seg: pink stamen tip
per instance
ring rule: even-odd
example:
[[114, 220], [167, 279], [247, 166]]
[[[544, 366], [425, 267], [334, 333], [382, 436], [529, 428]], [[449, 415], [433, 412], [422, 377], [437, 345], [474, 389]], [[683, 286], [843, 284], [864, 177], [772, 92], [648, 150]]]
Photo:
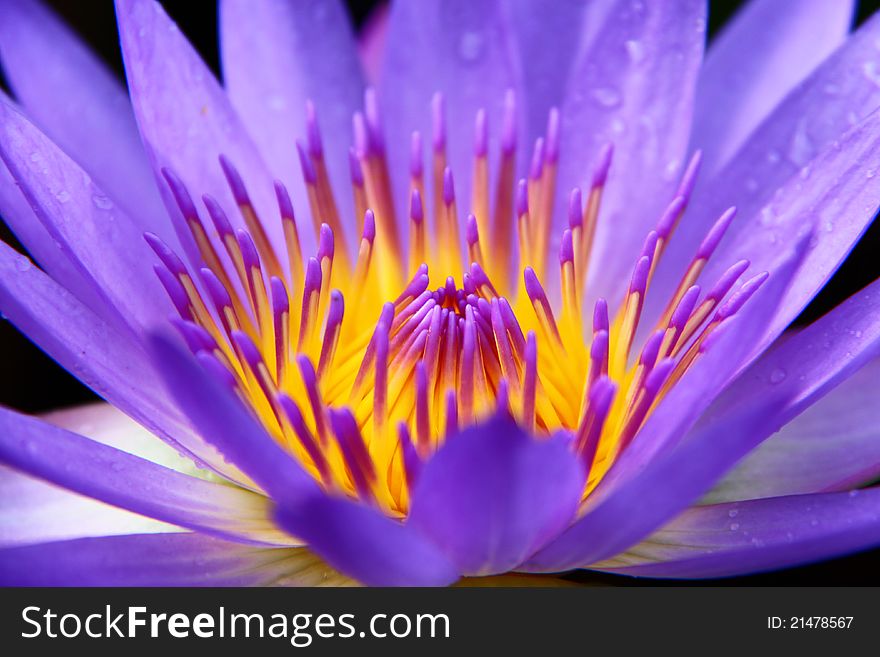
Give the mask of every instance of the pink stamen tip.
[[750, 261], [744, 259], [737, 262], [725, 271], [707, 295], [707, 300], [711, 300], [717, 303], [727, 294], [743, 273], [747, 270], [750, 265]]
[[187, 271], [185, 266], [178, 256], [157, 236], [152, 233], [147, 232], [143, 235], [145, 240], [158, 257], [165, 267], [175, 276], [187, 275]]
[[377, 94], [373, 87], [367, 87], [364, 93], [364, 112], [370, 145], [373, 152], [380, 155], [384, 154], [385, 148], [384, 139], [381, 122], [381, 115], [379, 107]]
[[423, 360], [419, 360], [416, 364], [415, 369], [415, 380], [416, 386], [415, 390], [416, 404], [416, 434], [418, 442], [423, 448], [427, 447], [430, 437], [430, 430], [428, 412], [428, 388], [426, 364]]
[[341, 409], [330, 409], [329, 414], [331, 428], [345, 460], [349, 467], [356, 490], [363, 499], [372, 497], [371, 488], [371, 483], [376, 477], [373, 463], [365, 444], [361, 432], [351, 411], [346, 408]]
[[232, 330], [230, 334], [233, 343], [253, 373], [259, 372], [259, 368], [263, 361], [262, 357], [258, 348], [247, 334], [239, 330]]
[[422, 461], [411, 439], [409, 430], [405, 422], [400, 421], [398, 425], [398, 439], [402, 450], [406, 480], [408, 487], [412, 488], [418, 480], [420, 474], [422, 469]]
[[220, 154], [219, 162], [231, 191], [235, 200], [238, 205], [250, 205], [250, 200], [244, 182], [238, 170], [226, 156]]
[[202, 200], [206, 208], [214, 226], [220, 236], [224, 237], [232, 235], [234, 232], [227, 216], [217, 201], [211, 195], [203, 195]]
[[602, 375], [595, 380], [589, 392], [589, 400], [591, 413], [595, 416], [604, 419], [607, 415], [611, 407], [617, 388], [616, 384], [607, 376]]
[[529, 266], [525, 268], [523, 273], [525, 288], [528, 295], [533, 302], [539, 301], [543, 303], [547, 303], [546, 294], [533, 268]]
[[445, 150], [446, 142], [446, 123], [445, 100], [444, 95], [438, 92], [433, 97], [431, 102], [432, 118], [432, 144], [435, 152], [441, 152]]
[[485, 285], [489, 288], [493, 295], [497, 297], [498, 295], [497, 291], [488, 276], [479, 264], [475, 262], [471, 263], [470, 272], [471, 277], [478, 288]]
[[420, 225], [424, 219], [424, 213], [422, 201], [419, 189], [413, 188], [411, 192], [410, 205], [410, 217], [413, 222]]
[[722, 214], [709, 231], [698, 249], [696, 257], [699, 259], [708, 260], [720, 242], [736, 214], [736, 207], [731, 207]]
[[653, 399], [659, 391], [673, 370], [676, 363], [674, 359], [670, 358], [666, 358], [659, 362], [646, 377], [644, 386], [649, 399]]
[[195, 354], [201, 351], [210, 352], [217, 346], [216, 343], [204, 329], [193, 322], [184, 320], [178, 317], [171, 316], [169, 320], [182, 336], [191, 352]]
[[283, 219], [292, 220], [294, 219], [294, 211], [291, 199], [286, 187], [280, 180], [274, 180], [274, 188], [280, 213]]
[[702, 150], [697, 150], [693, 154], [683, 175], [675, 196], [680, 196], [684, 198], [686, 203], [689, 200], [697, 180], [702, 160]]
[[368, 209], [365, 213], [363, 227], [362, 238], [366, 240], [372, 244], [375, 238], [376, 230], [375, 217], [373, 211]]
[[630, 288], [630, 294], [638, 293], [643, 296], [646, 291], [650, 269], [651, 260], [647, 256], [643, 256], [639, 260], [635, 268], [631, 279]]
[[455, 198], [454, 179], [450, 167], [446, 167], [444, 170], [443, 179], [443, 200], [445, 205], [448, 206], [454, 202]]
[[481, 108], [477, 112], [475, 120], [475, 134], [474, 151], [476, 157], [481, 158], [486, 156], [488, 148], [488, 127], [486, 110]]
[[660, 347], [665, 334], [665, 330], [661, 329], [650, 335], [644, 345], [639, 360], [639, 364], [647, 368], [652, 368], [656, 362]]
[[423, 272], [421, 267], [410, 282], [394, 303], [395, 306], [401, 303], [408, 298], [416, 300], [426, 293], [427, 287], [429, 283], [429, 277], [426, 271]]
[[273, 314], [280, 315], [289, 311], [289, 301], [286, 288], [282, 280], [275, 276], [270, 277], [271, 303], [272, 301]]
[[351, 181], [354, 186], [360, 188], [364, 187], [364, 181], [363, 172], [360, 161], [353, 146], [349, 150], [349, 169]]
[[322, 223], [319, 232], [319, 244], [317, 253], [317, 257], [319, 262], [326, 258], [332, 260], [335, 252], [334, 239], [334, 235], [332, 229], [326, 223]]
[[659, 237], [665, 240], [670, 236], [681, 214], [684, 210], [686, 205], [686, 199], [682, 196], [676, 196], [669, 204], [664, 211], [657, 225], [656, 230]]
[[557, 107], [552, 107], [549, 112], [546, 133], [546, 160], [548, 164], [553, 165], [557, 163], [559, 155], [560, 135], [560, 113]]
[[458, 408], [456, 395], [455, 391], [450, 389], [446, 391], [445, 399], [446, 421], [446, 436], [449, 437], [458, 433]]
[[509, 90], [505, 93], [503, 112], [501, 140], [501, 147], [504, 156], [512, 156], [516, 150], [517, 134], [516, 98], [513, 90]]
[[525, 337], [514, 312], [507, 299], [503, 297], [498, 297], [498, 303], [502, 318], [508, 331], [511, 333], [511, 337], [517, 349], [522, 351], [525, 347]]
[[595, 304], [593, 315], [593, 331], [596, 332], [609, 330], [609, 323], [608, 306], [607, 301], [603, 298], [598, 298]]
[[763, 284], [769, 276], [769, 272], [762, 272], [744, 283], [717, 311], [715, 317], [716, 320], [723, 320], [737, 313], [748, 300]]
[[322, 274], [319, 262], [316, 258], [312, 257], [308, 261], [304, 284], [304, 302], [308, 297], [309, 293], [320, 291], [322, 280]]
[[466, 238], [468, 245], [472, 246], [479, 241], [479, 235], [476, 217], [472, 214], [468, 214], [466, 222]]
[[207, 268], [201, 268], [200, 274], [206, 290], [213, 303], [217, 309], [228, 308], [232, 306], [231, 298], [228, 291], [213, 271]]
[[260, 258], [256, 247], [249, 233], [240, 229], [236, 231], [236, 238], [242, 253], [244, 265], [249, 270], [252, 268], [260, 269]]
[[496, 412], [498, 416], [505, 417], [510, 417], [509, 388], [509, 382], [505, 379], [501, 379], [498, 386], [496, 402]]
[[352, 124], [354, 139], [354, 148], [357, 155], [360, 158], [368, 157], [371, 153], [369, 136], [365, 118], [362, 112], [354, 112], [352, 119]]
[[574, 262], [574, 251], [572, 233], [570, 229], [566, 229], [563, 234], [560, 250], [560, 264], [564, 265], [567, 262]]
[[189, 301], [184, 288], [177, 277], [172, 274], [164, 265], [156, 264], [153, 268], [162, 285], [180, 317], [186, 320], [191, 320], [193, 319], [189, 306]]
[[730, 331], [731, 327], [734, 323], [729, 318], [719, 322], [703, 341], [699, 345], [699, 353], [704, 354], [715, 346]]
[[609, 142], [603, 146], [599, 154], [598, 163], [593, 175], [592, 183], [592, 187], [601, 187], [605, 185], [610, 168], [612, 163], [614, 150], [613, 144]]
[[190, 195], [183, 181], [169, 168], [163, 168], [161, 172], [171, 192], [174, 199], [185, 218], [190, 219], [198, 218], [198, 213]]
[[293, 400], [282, 392], [277, 395], [277, 400], [282, 411], [285, 415], [303, 446], [321, 474], [322, 478], [326, 480], [329, 476], [326, 459], [319, 449], [311, 432], [308, 428], [306, 424], [299, 408]]
[[335, 289], [331, 291], [330, 297], [330, 301], [327, 314], [327, 327], [335, 326], [341, 323], [344, 315], [344, 297], [340, 290]]
[[582, 226], [583, 220], [583, 212], [582, 193], [579, 187], [572, 188], [569, 198], [569, 227], [572, 229]]
[[532, 180], [536, 180], [540, 179], [543, 171], [545, 152], [545, 143], [544, 138], [540, 137], [535, 140], [530, 167], [530, 177]]
[[524, 179], [518, 182], [516, 192], [515, 201], [516, 211], [518, 216], [522, 216], [529, 213], [528, 184]]
[[306, 100], [306, 128], [307, 140], [310, 156], [320, 160], [323, 156], [323, 149], [321, 136], [314, 105], [311, 100]]
[[694, 285], [687, 290], [682, 297], [677, 305], [670, 318], [669, 326], [677, 330], [681, 330], [685, 326], [691, 315], [699, 297], [701, 290], [700, 286]]
[[590, 352], [591, 362], [598, 364], [600, 364], [604, 362], [608, 355], [609, 345], [609, 332], [606, 330], [600, 330], [594, 333], [590, 348]]
[[317, 174], [312, 161], [303, 144], [300, 140], [296, 140], [296, 146], [302, 171], [303, 178], [307, 185], [315, 185], [317, 180]]
[[640, 256], [643, 257], [648, 257], [649, 259], [653, 259], [655, 253], [658, 240], [658, 233], [652, 230], [647, 234]]
[[411, 136], [410, 147], [410, 159], [409, 163], [410, 169], [410, 174], [412, 178], [417, 179], [421, 178], [423, 174], [423, 145], [420, 131], [414, 131]]

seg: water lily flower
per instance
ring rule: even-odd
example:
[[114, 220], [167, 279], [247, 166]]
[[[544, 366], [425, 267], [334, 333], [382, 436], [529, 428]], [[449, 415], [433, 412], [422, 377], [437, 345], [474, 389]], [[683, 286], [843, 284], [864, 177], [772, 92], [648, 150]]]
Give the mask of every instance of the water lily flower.
[[880, 282], [874, 283], [801, 331], [783, 332], [842, 263], [880, 206], [880, 16], [848, 36], [851, 2], [751, 0], [704, 53], [706, 8], [703, 2], [400, 0], [357, 43], [340, 3], [330, 0], [221, 0], [222, 87], [160, 5], [152, 0], [116, 0], [128, 94], [94, 54], [36, 0], [0, 2], [0, 56], [15, 98], [0, 99], [0, 213], [36, 261], [0, 245], [0, 310], [25, 335], [109, 403], [35, 418], [0, 409], [0, 581], [9, 584], [291, 584], [447, 585], [467, 577], [589, 569], [654, 577], [712, 577], [764, 571], [880, 545], [880, 488], [865, 487], [880, 474]]

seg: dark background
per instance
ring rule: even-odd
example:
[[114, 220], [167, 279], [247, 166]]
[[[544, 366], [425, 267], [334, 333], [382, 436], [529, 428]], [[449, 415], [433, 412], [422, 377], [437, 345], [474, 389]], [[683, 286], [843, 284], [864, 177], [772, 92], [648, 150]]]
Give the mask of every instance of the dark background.
[[[32, 414], [95, 400], [92, 393], [22, 336], [8, 322], [0, 321], [0, 356], [2, 364], [0, 379], [0, 404]], [[714, 584], [783, 585], [880, 585], [880, 549], [807, 567], [795, 568], [769, 574], [720, 580]], [[880, 276], [880, 222], [876, 220], [834, 277], [796, 321], [799, 325], [811, 322], [849, 296]], [[47, 0], [99, 53], [124, 80], [112, 0]], [[162, 4], [219, 76], [216, 9], [213, 1], [166, 0]], [[710, 39], [743, 2], [711, 0], [709, 24]], [[347, 0], [356, 25], [361, 24], [379, 2], [375, 0]], [[647, 581], [584, 573], [573, 578], [615, 584], [643, 584]], [[857, 26], [880, 7], [880, 0], [861, 0], [856, 18]], [[21, 248], [4, 225], [0, 221], [0, 238]]]

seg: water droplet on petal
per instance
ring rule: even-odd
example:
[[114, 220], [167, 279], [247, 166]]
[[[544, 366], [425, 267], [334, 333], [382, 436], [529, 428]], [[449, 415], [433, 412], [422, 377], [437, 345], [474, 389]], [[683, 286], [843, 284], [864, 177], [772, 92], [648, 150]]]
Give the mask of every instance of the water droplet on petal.
[[93, 204], [99, 209], [104, 210], [108, 210], [113, 208], [113, 203], [108, 197], [101, 194], [96, 194], [92, 196]]
[[637, 64], [643, 61], [645, 57], [645, 52], [644, 45], [639, 40], [627, 40], [624, 44], [630, 59], [633, 63]]
[[27, 257], [23, 255], [16, 256], [15, 264], [17, 271], [24, 272], [29, 270], [32, 268], [32, 264], [31, 260]]
[[609, 109], [619, 106], [621, 102], [621, 96], [616, 90], [606, 87], [602, 87], [592, 90], [591, 94], [593, 99], [601, 106]]
[[466, 31], [459, 36], [458, 53], [461, 59], [467, 63], [473, 63], [480, 59], [484, 48], [484, 38], [479, 32], [473, 31]]
[[777, 368], [772, 371], [769, 377], [770, 383], [774, 385], [778, 384], [785, 380], [787, 374], [785, 370], [780, 368]]
[[65, 203], [69, 201], [71, 197], [70, 193], [65, 190], [61, 190], [55, 194], [57, 200], [61, 203]]
[[738, 514], [738, 510], [736, 509], [731, 509], [730, 511], [729, 509], [728, 516], [731, 518], [733, 518], [737, 516]]
[[874, 84], [880, 87], [880, 68], [876, 61], [865, 61], [862, 66], [862, 70], [864, 77]]
[[738, 530], [740, 526], [739, 523], [731, 523], [729, 526], [730, 531], [736, 531]]

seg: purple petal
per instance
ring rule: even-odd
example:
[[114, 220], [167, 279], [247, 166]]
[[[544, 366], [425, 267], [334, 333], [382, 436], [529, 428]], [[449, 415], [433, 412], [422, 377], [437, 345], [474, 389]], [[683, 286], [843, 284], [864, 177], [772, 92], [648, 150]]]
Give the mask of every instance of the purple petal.
[[0, 101], [0, 155], [40, 222], [60, 247], [60, 256], [69, 259], [83, 277], [89, 279], [103, 297], [119, 311], [122, 320], [138, 330], [165, 320], [169, 305], [152, 271], [149, 250], [142, 237], [142, 232], [121, 209], [117, 207], [77, 164], [66, 155], [12, 106]]
[[373, 8], [359, 29], [358, 38], [358, 53], [364, 72], [364, 76], [371, 84], [375, 84], [378, 80], [382, 64], [387, 37], [388, 17], [389, 11], [387, 3], [380, 3]]
[[806, 184], [799, 176], [785, 184], [762, 210], [744, 223], [739, 222], [739, 232], [721, 244], [705, 272], [706, 280], [715, 280], [728, 265], [721, 265], [745, 258], [750, 260], [753, 268], [773, 270], [779, 258], [779, 242], [813, 231], [804, 264], [779, 306], [768, 332], [778, 334], [793, 320], [831, 276], [870, 224], [880, 204], [880, 179], [874, 175], [880, 168], [880, 111], [876, 111], [849, 131], [810, 164], [812, 172]]
[[[75, 263], [61, 253], [51, 235], [36, 216], [7, 168], [4, 164], [0, 169], [0, 215], [27, 251], [55, 281], [70, 290], [75, 290], [80, 300], [94, 312], [107, 321], [118, 321], [118, 317], [97, 289], [77, 267]], [[4, 102], [5, 98], [0, 92], [0, 102]]]
[[578, 505], [585, 481], [585, 472], [565, 442], [560, 440], [539, 441], [521, 431], [511, 419], [496, 418], [483, 425], [468, 429], [450, 439], [424, 467], [412, 496], [409, 524], [428, 537], [444, 551], [465, 575], [489, 575], [511, 570], [555, 536], [570, 522]]
[[[880, 76], [880, 52], [875, 45], [880, 36], [880, 14], [869, 20], [801, 84], [794, 89], [748, 138], [734, 158], [708, 182], [698, 184], [691, 205], [670, 243], [652, 282], [654, 292], [647, 300], [646, 316], [654, 315], [672, 292], [709, 227], [726, 208], [736, 205], [739, 213], [703, 278], [711, 281], [721, 268], [729, 266], [734, 252], [754, 251], [756, 267], [766, 268], [760, 257], [779, 251], [771, 240], [775, 230], [777, 245], [794, 229], [813, 223], [819, 228], [817, 253], [828, 253], [830, 262], [806, 268], [822, 281], [832, 273], [827, 268], [835, 265], [854, 240], [851, 231], [858, 231], [874, 213], [867, 200], [845, 221], [857, 224], [847, 229], [836, 221], [857, 188], [873, 182], [872, 156], [857, 153], [856, 134], [867, 136], [868, 124], [858, 125], [880, 105]], [[842, 207], [826, 210], [830, 216], [817, 217], [810, 204], [820, 208], [821, 198], [827, 204], [839, 199]], [[832, 220], [832, 233], [828, 233], [825, 223]], [[830, 236], [835, 246], [824, 244]], [[842, 136], [853, 127], [857, 132]], [[784, 185], [785, 198], [778, 195]]]
[[143, 148], [125, 88], [99, 58], [53, 13], [36, 0], [0, 3], [0, 55], [11, 88], [31, 119], [95, 180], [97, 184], [144, 229], [158, 234], [169, 243], [174, 243], [174, 233], [161, 204]]
[[193, 433], [165, 392], [154, 368], [141, 348], [128, 333], [121, 333], [96, 316], [69, 293], [31, 264], [29, 260], [0, 242], [0, 310], [17, 328], [55, 360], [95, 392], [193, 460], [234, 481], [246, 483], [247, 479], [233, 467], [223, 461], [213, 449]]
[[580, 63], [576, 53], [587, 51], [613, 4], [610, 0], [592, 0], [588, 2], [557, 0], [507, 0], [503, 6], [509, 13], [526, 93], [522, 101], [527, 117], [527, 144], [544, 135], [549, 109], [562, 106], [572, 70]]
[[53, 541], [99, 536], [138, 533], [164, 533], [177, 531], [175, 526], [132, 513], [65, 490], [0, 465], [0, 548]]
[[609, 564], [598, 564], [599, 569], [631, 575], [686, 578], [720, 577], [764, 571], [806, 563], [873, 547], [880, 543], [880, 488], [848, 492], [780, 497], [691, 508], [647, 540]]
[[[786, 424], [819, 400], [800, 425], [808, 430], [804, 443], [799, 440], [798, 420], [766, 443], [729, 476], [736, 479], [767, 472], [765, 476], [749, 485], [748, 497], [820, 491], [837, 484], [846, 486], [852, 477], [865, 482], [878, 467], [880, 448], [872, 439], [876, 423], [870, 420], [878, 412], [871, 396], [873, 384], [862, 390], [847, 382], [842, 385], [843, 393], [835, 390], [828, 405], [822, 398], [880, 353], [880, 280], [852, 297], [807, 328], [782, 339], [731, 385], [700, 421], [720, 423], [737, 408], [748, 405], [769, 394], [784, 395], [785, 402], [767, 422], [773, 428]], [[876, 365], [859, 374], [857, 380], [874, 382]], [[848, 446], [834, 440], [835, 435]]]
[[[470, 130], [479, 109], [485, 109], [490, 130], [488, 151], [495, 153], [499, 149], [505, 93], [516, 86], [513, 44], [498, 1], [474, 2], [467, 0], [425, 0], [421, 2], [396, 2], [391, 7], [386, 48], [379, 88], [392, 176], [397, 186], [395, 200], [401, 210], [408, 199], [408, 168], [411, 133], [417, 129], [424, 137], [432, 134], [431, 100], [436, 91], [442, 93], [445, 99], [447, 129], [451, 127], [455, 130], [447, 141], [448, 163], [455, 177], [457, 197], [470, 204], [470, 176], [473, 165], [473, 134]], [[399, 213], [400, 226], [404, 226], [405, 213]]]
[[254, 416], [223, 382], [201, 367], [193, 357], [163, 337], [157, 336], [150, 341], [153, 361], [170, 393], [181, 410], [185, 413], [207, 442], [215, 446], [225, 459], [236, 465], [271, 497], [279, 502], [318, 492], [316, 483], [300, 466], [295, 459], [276, 442]]
[[290, 545], [291, 539], [275, 528], [269, 518], [269, 504], [266, 498], [244, 490], [191, 477], [35, 419], [0, 409], [0, 462], [15, 469], [91, 498], [152, 518], [221, 537], [262, 544]]
[[708, 50], [699, 80], [691, 141], [693, 148], [703, 150], [702, 175], [710, 176], [730, 158], [748, 136], [785, 96], [844, 41], [852, 20], [854, 5], [852, 1], [799, 0], [795, 2], [781, 3], [775, 0], [753, 0], [737, 13], [713, 42]]
[[717, 502], [824, 491], [844, 490], [870, 482], [880, 476], [880, 407], [877, 403], [876, 383], [880, 378], [880, 362], [873, 361], [786, 425], [749, 455], [719, 482], [707, 496], [708, 501]]
[[589, 286], [597, 297], [616, 298], [620, 297], [645, 237], [671, 199], [685, 160], [698, 69], [701, 61], [705, 34], [705, 3], [699, 0], [614, 5], [572, 74], [568, 96], [562, 108], [562, 134], [572, 147], [563, 147], [560, 154], [558, 196], [550, 252], [556, 252], [564, 227], [568, 189], [578, 186], [586, 190], [606, 143], [614, 143], [615, 154], [604, 192]]
[[295, 207], [305, 226], [311, 227], [309, 204], [294, 143], [306, 130], [306, 101], [314, 102], [324, 146], [323, 151], [341, 218], [354, 231], [355, 222], [347, 153], [351, 142], [351, 117], [362, 105], [363, 82], [353, 34], [344, 6], [336, 0], [303, 0], [292, 2], [281, 0], [224, 0], [220, 5], [220, 25], [224, 81], [232, 102], [248, 128], [274, 176], [282, 180], [292, 195]]
[[[177, 173], [195, 198], [207, 193], [221, 204], [237, 227], [245, 226], [217, 159], [222, 154], [239, 169], [258, 214], [262, 219], [268, 235], [277, 249], [284, 244], [282, 228], [273, 192], [271, 175], [225, 93], [209, 69], [159, 4], [153, 0], [117, 0], [116, 7], [123, 56], [133, 106], [143, 141], [157, 178], [161, 168], [168, 167]], [[159, 178], [163, 199], [170, 214], [178, 218], [180, 212], [167, 187]], [[300, 231], [306, 253], [310, 253], [314, 245], [309, 231]]]
[[778, 402], [775, 398], [762, 400], [762, 404], [744, 409], [722, 426], [710, 426], [698, 432], [687, 442], [669, 454], [657, 458], [636, 476], [625, 481], [587, 511], [585, 516], [528, 561], [524, 569], [532, 571], [558, 571], [581, 567], [610, 558], [634, 544], [657, 529], [696, 500], [725, 471], [765, 437], [760, 432], [767, 414], [772, 412]]
[[7, 586], [257, 586], [275, 585], [308, 586], [347, 583], [303, 548], [259, 549], [198, 534], [180, 533], [176, 534], [139, 534], [64, 541], [0, 550], [0, 583]]
[[317, 495], [303, 503], [279, 508], [277, 519], [280, 525], [305, 540], [311, 549], [341, 572], [371, 586], [442, 586], [454, 582], [460, 574], [438, 548], [413, 528], [386, 517], [376, 510], [348, 500]]
[[667, 395], [592, 494], [589, 507], [584, 516], [530, 560], [527, 567], [534, 570], [564, 570], [608, 558], [640, 540], [698, 498], [726, 471], [777, 428], [768, 428], [766, 420], [785, 400], [770, 394], [726, 417], [724, 423], [712, 423], [695, 432], [682, 443], [682, 438], [734, 373], [747, 362], [759, 342], [765, 324], [802, 260], [803, 252], [801, 248], [796, 250], [784, 267], [779, 269], [740, 312], [728, 321], [732, 322]]

